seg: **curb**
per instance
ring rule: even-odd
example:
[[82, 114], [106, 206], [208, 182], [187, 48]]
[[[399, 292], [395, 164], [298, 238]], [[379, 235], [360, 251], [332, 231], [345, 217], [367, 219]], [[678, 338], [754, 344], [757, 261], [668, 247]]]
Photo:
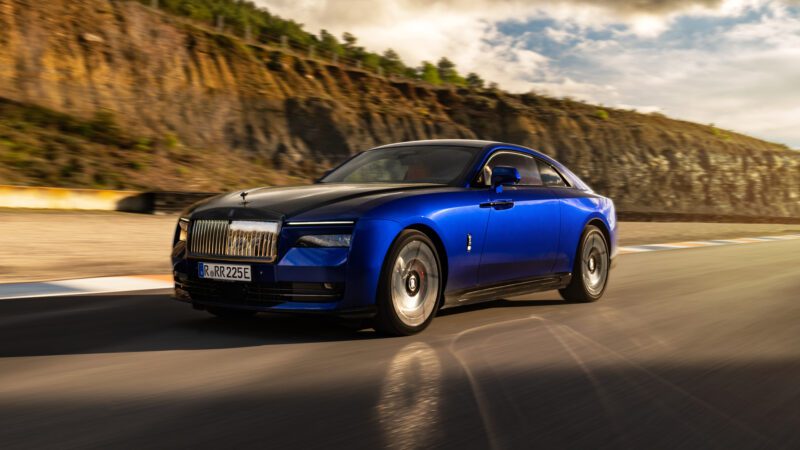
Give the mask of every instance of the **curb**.
[[[0, 300], [86, 295], [172, 289], [174, 285], [172, 275], [138, 275], [134, 276], [102, 277], [42, 282], [0, 284]], [[735, 245], [793, 240], [800, 240], [800, 234], [699, 241], [690, 241], [660, 244], [653, 244], [619, 247], [618, 255], [634, 254], [658, 251], [699, 248], [716, 246]]]
[[780, 241], [793, 240], [800, 239], [800, 234], [794, 234], [790, 235], [783, 235], [756, 237], [694, 241], [688, 241], [660, 244], [651, 244], [620, 247], [618, 250], [618, 255], [670, 250], [698, 248], [715, 246], [758, 243]]

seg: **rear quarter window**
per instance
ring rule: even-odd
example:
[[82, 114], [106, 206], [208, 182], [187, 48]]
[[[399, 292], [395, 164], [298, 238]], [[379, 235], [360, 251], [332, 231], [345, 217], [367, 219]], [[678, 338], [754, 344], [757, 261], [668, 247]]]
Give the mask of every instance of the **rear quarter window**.
[[542, 183], [546, 186], [553, 187], [570, 187], [570, 186], [565, 177], [560, 174], [558, 170], [548, 163], [541, 160], [537, 160]]

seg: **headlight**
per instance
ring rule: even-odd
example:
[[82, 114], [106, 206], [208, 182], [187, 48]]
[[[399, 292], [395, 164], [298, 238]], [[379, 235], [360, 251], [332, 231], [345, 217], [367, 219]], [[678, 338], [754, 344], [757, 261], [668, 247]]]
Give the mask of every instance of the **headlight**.
[[307, 235], [300, 237], [297, 241], [296, 246], [299, 247], [336, 248], [345, 248], [350, 246], [352, 234], [329, 234], [327, 235]]
[[181, 217], [178, 222], [179, 231], [178, 236], [178, 242], [184, 242], [187, 240], [189, 223], [189, 219]]

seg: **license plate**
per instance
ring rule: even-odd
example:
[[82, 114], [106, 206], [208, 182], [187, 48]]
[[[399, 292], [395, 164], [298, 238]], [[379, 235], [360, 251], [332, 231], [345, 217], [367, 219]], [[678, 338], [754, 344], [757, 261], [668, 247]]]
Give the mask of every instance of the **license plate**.
[[200, 279], [211, 279], [237, 281], [251, 281], [251, 267], [248, 265], [240, 265], [226, 264], [208, 263], [200, 262], [198, 265], [198, 274]]

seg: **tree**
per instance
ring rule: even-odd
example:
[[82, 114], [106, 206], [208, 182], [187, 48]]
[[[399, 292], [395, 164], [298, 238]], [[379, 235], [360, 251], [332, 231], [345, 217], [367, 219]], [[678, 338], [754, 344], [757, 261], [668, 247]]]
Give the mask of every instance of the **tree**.
[[405, 75], [406, 67], [401, 60], [399, 56], [393, 49], [388, 49], [383, 53], [381, 61], [381, 65], [386, 73], [390, 74]]
[[363, 61], [367, 53], [362, 46], [356, 46], [357, 38], [353, 35], [347, 32], [345, 32], [342, 37], [344, 50], [345, 54], [350, 58], [357, 60]]
[[442, 83], [437, 66], [427, 61], [423, 61], [421, 66], [419, 70], [421, 80], [435, 85], [438, 85]]
[[452, 78], [456, 72], [455, 64], [446, 57], [441, 57], [437, 64], [437, 68], [441, 79], [446, 82]]
[[345, 32], [342, 36], [342, 39], [344, 43], [344, 47], [347, 49], [352, 49], [356, 47], [357, 38], [349, 32]]
[[373, 70], [377, 70], [380, 65], [381, 61], [381, 57], [374, 53], [369, 52], [365, 52], [360, 58], [362, 62], [364, 68]]
[[458, 73], [456, 69], [456, 65], [446, 57], [442, 57], [437, 64], [437, 68], [441, 81], [445, 83], [465, 86], [466, 82]]
[[421, 79], [421, 75], [418, 68], [410, 67], [405, 67], [404, 72], [403, 70], [403, 75], [409, 78], [418, 80]]
[[344, 49], [338, 40], [334, 35], [324, 29], [320, 31], [319, 43], [320, 51], [327, 52], [333, 54], [344, 55]]
[[485, 81], [477, 74], [471, 71], [466, 77], [466, 84], [471, 88], [477, 89], [481, 89], [485, 86]]

